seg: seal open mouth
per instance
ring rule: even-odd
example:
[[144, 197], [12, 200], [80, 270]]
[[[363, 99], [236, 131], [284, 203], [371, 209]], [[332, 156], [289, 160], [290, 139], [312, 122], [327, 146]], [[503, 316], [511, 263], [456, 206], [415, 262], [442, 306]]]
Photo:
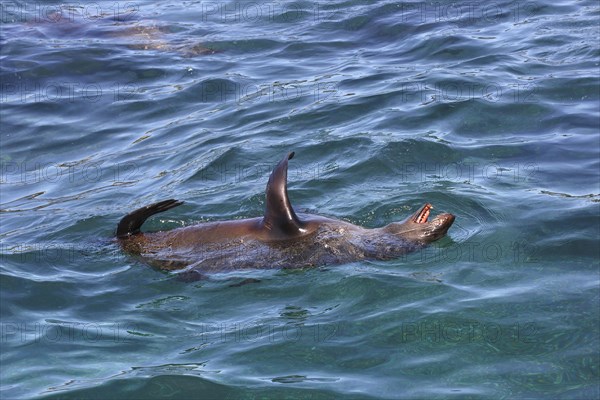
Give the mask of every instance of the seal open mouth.
[[433, 207], [430, 203], [426, 203], [406, 221], [413, 228], [403, 231], [405, 237], [415, 240], [421, 240], [432, 241], [437, 239], [445, 234], [453, 223], [455, 218], [452, 214], [445, 213], [437, 215], [436, 217], [430, 220], [429, 218]]
[[399, 236], [406, 240], [426, 244], [438, 239], [445, 235], [453, 223], [455, 219], [454, 215], [447, 213], [440, 214], [430, 219], [431, 213], [433, 206], [429, 203], [425, 203], [421, 208], [403, 222], [390, 224], [384, 228], [389, 232]]
[[413, 217], [413, 219], [412, 219], [414, 223], [422, 224], [428, 222], [428, 218], [430, 214], [430, 210], [433, 208], [431, 204], [430, 203], [426, 203]]

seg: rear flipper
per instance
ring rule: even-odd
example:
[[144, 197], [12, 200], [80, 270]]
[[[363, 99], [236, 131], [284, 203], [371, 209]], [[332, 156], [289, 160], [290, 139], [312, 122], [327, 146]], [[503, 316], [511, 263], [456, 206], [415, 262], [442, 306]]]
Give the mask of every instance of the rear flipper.
[[155, 214], [163, 212], [182, 204], [184, 202], [172, 199], [162, 201], [136, 210], [128, 214], [122, 218], [118, 225], [116, 233], [117, 238], [124, 238], [140, 232], [140, 229], [146, 219]]

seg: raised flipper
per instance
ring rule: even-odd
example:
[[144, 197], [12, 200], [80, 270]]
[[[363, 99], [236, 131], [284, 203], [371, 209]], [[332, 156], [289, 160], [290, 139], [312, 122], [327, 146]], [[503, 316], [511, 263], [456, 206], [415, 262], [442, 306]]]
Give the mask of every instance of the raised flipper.
[[295, 152], [291, 152], [282, 159], [272, 172], [266, 188], [266, 208], [263, 220], [263, 227], [268, 230], [275, 239], [283, 239], [295, 237], [304, 233], [304, 224], [296, 215], [288, 197], [287, 186], [288, 160], [293, 158]]
[[143, 207], [132, 212], [123, 217], [119, 223], [117, 228], [116, 235], [119, 238], [124, 238], [139, 233], [141, 227], [146, 220], [146, 219], [155, 214], [163, 212], [183, 204], [183, 202], [174, 199], [170, 199]]

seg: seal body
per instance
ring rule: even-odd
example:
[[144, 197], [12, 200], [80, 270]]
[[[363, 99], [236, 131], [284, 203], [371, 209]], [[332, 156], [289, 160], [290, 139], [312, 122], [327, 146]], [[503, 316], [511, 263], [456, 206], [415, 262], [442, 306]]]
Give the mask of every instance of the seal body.
[[118, 225], [117, 237], [122, 247], [129, 253], [141, 256], [144, 261], [159, 269], [196, 271], [200, 274], [251, 268], [300, 268], [344, 263], [364, 259], [392, 259], [417, 249], [445, 235], [455, 219], [452, 214], [441, 214], [429, 222], [431, 204], [426, 204], [403, 223], [392, 223], [382, 228], [368, 229], [346, 222], [316, 215], [296, 214], [289, 200], [287, 189], [287, 176], [288, 160], [295, 156], [292, 151], [274, 169], [269, 179], [266, 190], [266, 209], [263, 217], [240, 220], [209, 222], [160, 232], [144, 233], [140, 231], [141, 226], [148, 217], [182, 204], [176, 200], [167, 200], [141, 208], [125, 216]]
[[[48, 12], [33, 18], [27, 22], [28, 36], [32, 33], [42, 38], [56, 40], [90, 38], [96, 42], [106, 40], [111, 46], [122, 45], [133, 50], [150, 50], [176, 53], [183, 57], [193, 57], [215, 53], [216, 51], [205, 46], [196, 40], [195, 35], [181, 34], [170, 25], [160, 24], [153, 20], [143, 19], [139, 20], [135, 18], [136, 12], [135, 8], [121, 10], [121, 13], [113, 13], [101, 12], [96, 15], [88, 15], [75, 8], [67, 12], [57, 11]], [[14, 34], [22, 34], [20, 31]]]

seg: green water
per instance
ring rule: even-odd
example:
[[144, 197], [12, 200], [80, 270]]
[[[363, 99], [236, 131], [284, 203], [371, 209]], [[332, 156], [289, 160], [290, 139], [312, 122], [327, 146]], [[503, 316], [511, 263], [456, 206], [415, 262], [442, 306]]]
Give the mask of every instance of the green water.
[[[90, 4], [2, 2], [1, 54], [0, 395], [1, 399], [37, 398], [366, 399], [533, 399], [592, 399], [600, 397], [599, 207], [600, 203], [599, 7], [597, 2], [430, 3], [426, 2], [156, 2], [118, 3], [102, 1]], [[271, 168], [289, 151], [297, 152], [290, 164], [289, 193], [296, 210], [338, 218], [373, 228], [403, 219], [426, 202], [457, 216], [448, 236], [424, 250], [387, 262], [369, 261], [295, 271], [235, 271], [186, 284], [123, 253], [111, 239], [120, 217], [135, 208], [171, 197], [186, 203], [149, 221], [144, 229], [167, 229], [202, 221], [260, 216], [264, 209], [264, 190]], [[261, 282], [238, 286], [247, 277]]]

